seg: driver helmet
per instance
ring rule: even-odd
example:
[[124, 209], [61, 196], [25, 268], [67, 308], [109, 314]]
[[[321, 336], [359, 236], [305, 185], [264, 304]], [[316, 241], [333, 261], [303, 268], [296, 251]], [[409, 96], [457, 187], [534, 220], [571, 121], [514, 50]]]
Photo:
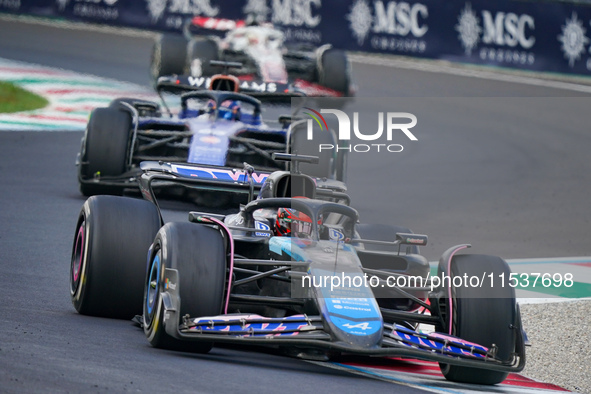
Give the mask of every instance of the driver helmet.
[[207, 104], [204, 112], [208, 114], [212, 114], [215, 112], [216, 108], [216, 104], [215, 100], [210, 99]]
[[248, 26], [260, 26], [265, 22], [265, 18], [262, 14], [249, 13], [245, 19], [245, 25]]
[[227, 100], [222, 103], [221, 109], [223, 109], [223, 118], [229, 120], [240, 120], [240, 103], [237, 101], [231, 100]]
[[276, 236], [293, 236], [303, 238], [310, 238], [312, 233], [312, 221], [309, 216], [301, 212], [291, 208], [278, 208], [277, 217], [275, 228]]

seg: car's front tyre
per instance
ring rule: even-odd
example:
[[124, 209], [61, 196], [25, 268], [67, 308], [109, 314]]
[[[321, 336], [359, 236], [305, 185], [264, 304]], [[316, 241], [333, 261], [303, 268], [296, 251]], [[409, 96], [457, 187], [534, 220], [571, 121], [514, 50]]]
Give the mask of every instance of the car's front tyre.
[[187, 314], [192, 317], [215, 316], [222, 313], [225, 299], [224, 294], [226, 283], [226, 253], [225, 242], [220, 232], [212, 227], [193, 223], [171, 222], [161, 228], [154, 241], [144, 287], [143, 314], [143, 324], [145, 335], [152, 346], [159, 348], [206, 353], [211, 349], [212, 344], [208, 342], [195, 342], [181, 341], [170, 336], [165, 332], [164, 321], [164, 310], [162, 295], [170, 284], [165, 283], [165, 269], [178, 270], [178, 283], [172, 284], [178, 292], [180, 301], [180, 308], [177, 312], [178, 322], [167, 321], [167, 324], [180, 324], [180, 319]]
[[[469, 282], [462, 285], [443, 288], [444, 296], [439, 302], [442, 309], [445, 322], [444, 333], [453, 335], [467, 341], [491, 348], [493, 343], [497, 348], [496, 358], [505, 361], [511, 360], [515, 349], [517, 331], [517, 311], [514, 288], [509, 285], [510, 268], [504, 260], [497, 256], [467, 254], [454, 256], [448, 261], [441, 260], [438, 269], [438, 277], [448, 276], [452, 279], [457, 276], [465, 278], [484, 278], [484, 282], [479, 286], [472, 286]], [[441, 370], [446, 379], [458, 382], [489, 385], [501, 383], [509, 373], [440, 363]], [[504, 276], [505, 282], [500, 281]]]

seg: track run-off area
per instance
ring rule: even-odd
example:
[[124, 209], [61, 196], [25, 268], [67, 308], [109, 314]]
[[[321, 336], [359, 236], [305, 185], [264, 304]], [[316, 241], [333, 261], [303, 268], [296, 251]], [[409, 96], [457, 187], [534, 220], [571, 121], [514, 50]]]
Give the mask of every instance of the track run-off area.
[[107, 106], [112, 99], [119, 97], [135, 97], [148, 100], [157, 100], [158, 96], [150, 89], [138, 85], [52, 68], [4, 59], [0, 58], [0, 80], [13, 83], [48, 99], [50, 103], [47, 107], [37, 110], [6, 114], [0, 114], [0, 130], [27, 130], [31, 131], [72, 130], [84, 130], [92, 109], [103, 106]]
[[[90, 111], [117, 97], [135, 97], [158, 101], [148, 78], [150, 37], [126, 35], [117, 40], [117, 33], [61, 28], [0, 20], [0, 80], [9, 81], [50, 99], [48, 108], [26, 113], [0, 115], [0, 225], [2, 300], [0, 330], [0, 385], [6, 392], [73, 391], [160, 391], [237, 392], [242, 390], [272, 392], [318, 391], [340, 393], [374, 391], [463, 393], [472, 392], [524, 393], [562, 390], [557, 386], [514, 375], [495, 388], [453, 384], [444, 380], [436, 364], [421, 361], [344, 359], [331, 363], [306, 363], [263, 350], [216, 348], [207, 356], [161, 351], [150, 348], [141, 332], [129, 323], [77, 315], [69, 302], [67, 273], [76, 216], [84, 200], [77, 190], [74, 161]], [[360, 97], [401, 97], [412, 104], [432, 101], [418, 142], [422, 144], [401, 156], [351, 154], [347, 181], [354, 205], [367, 223], [395, 222], [430, 236], [430, 244], [422, 250], [435, 267], [437, 258], [447, 247], [465, 242], [473, 244], [473, 252], [497, 254], [506, 259], [516, 274], [573, 274], [573, 286], [519, 286], [516, 293], [522, 303], [566, 301], [591, 296], [591, 253], [587, 239], [591, 229], [588, 198], [591, 187], [591, 164], [586, 153], [591, 146], [588, 87], [571, 82], [559, 82], [460, 68], [354, 55], [353, 70]], [[436, 106], [466, 105], [462, 121]]]

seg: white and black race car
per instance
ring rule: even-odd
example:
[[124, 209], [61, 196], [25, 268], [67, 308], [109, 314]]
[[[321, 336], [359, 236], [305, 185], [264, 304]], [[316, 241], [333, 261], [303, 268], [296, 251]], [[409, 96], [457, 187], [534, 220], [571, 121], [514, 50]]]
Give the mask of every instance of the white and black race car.
[[242, 21], [202, 17], [194, 17], [185, 26], [184, 35], [169, 33], [162, 34], [155, 40], [151, 61], [151, 74], [155, 82], [162, 76], [175, 75], [189, 75], [193, 77], [210, 77], [220, 71], [209, 63], [217, 60], [239, 63], [240, 67], [232, 71], [240, 80], [252, 83], [278, 83], [300, 91], [308, 96], [349, 97], [354, 94], [349, 61], [344, 51], [336, 49], [327, 44], [317, 47], [302, 43], [296, 44], [285, 42], [283, 33], [268, 23], [248, 24]]

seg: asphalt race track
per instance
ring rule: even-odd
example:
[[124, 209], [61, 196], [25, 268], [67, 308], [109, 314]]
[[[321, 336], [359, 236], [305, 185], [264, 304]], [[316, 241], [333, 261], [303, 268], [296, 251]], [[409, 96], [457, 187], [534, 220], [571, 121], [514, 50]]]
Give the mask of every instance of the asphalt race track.
[[[460, 243], [472, 243], [474, 252], [495, 254], [508, 258], [591, 256], [588, 236], [591, 231], [589, 204], [591, 188], [590, 133], [591, 99], [582, 92], [374, 65], [352, 64], [360, 98], [399, 97], [362, 102], [366, 107], [376, 105], [386, 111], [404, 107], [419, 118], [414, 145], [405, 140], [405, 152], [372, 154], [356, 153], [350, 155], [348, 183], [354, 206], [360, 211], [363, 223], [398, 223], [430, 236], [430, 244], [422, 250], [433, 261], [448, 247]], [[274, 354], [243, 349], [216, 348], [206, 356], [162, 351], [150, 347], [141, 331], [129, 322], [78, 316], [68, 298], [68, 272], [75, 221], [84, 199], [78, 194], [74, 163], [82, 134], [78, 132], [1, 132], [0, 145], [0, 392], [102, 392], [106, 391], [179, 392], [304, 392], [317, 391], [339, 393], [393, 391], [393, 384], [352, 375]], [[1, 20], [0, 25], [0, 57], [93, 74], [149, 86], [148, 63], [151, 41], [144, 37], [121, 37], [106, 33], [63, 29]], [[421, 391], [400, 385], [395, 392], [406, 393]]]

